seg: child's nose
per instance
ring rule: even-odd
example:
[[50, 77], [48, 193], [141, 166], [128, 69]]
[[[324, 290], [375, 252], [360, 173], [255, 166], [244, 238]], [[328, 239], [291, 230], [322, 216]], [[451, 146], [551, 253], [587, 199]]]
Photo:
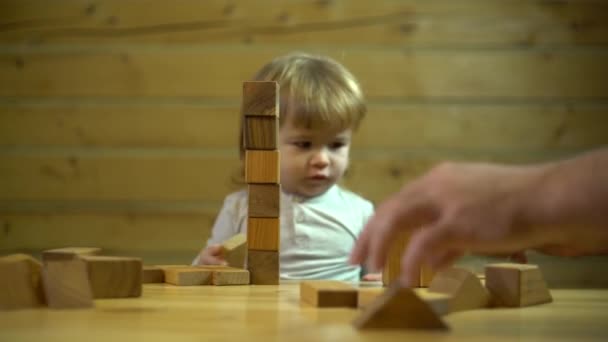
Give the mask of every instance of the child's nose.
[[321, 149], [314, 151], [314, 152], [311, 158], [311, 164], [316, 167], [323, 168], [329, 165], [329, 155], [327, 150], [325, 149]]

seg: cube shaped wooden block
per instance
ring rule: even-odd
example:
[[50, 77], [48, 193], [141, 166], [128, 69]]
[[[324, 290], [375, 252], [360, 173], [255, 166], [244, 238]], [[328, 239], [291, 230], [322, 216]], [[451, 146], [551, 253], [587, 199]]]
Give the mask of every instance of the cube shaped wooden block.
[[41, 280], [41, 264], [31, 256], [23, 254], [13, 254], [4, 257], [0, 257], [0, 310], [16, 309], [37, 307], [44, 304], [44, 298]]
[[249, 217], [247, 223], [247, 234], [248, 250], [257, 250], [278, 251], [280, 242], [280, 218], [257, 218]]
[[489, 264], [485, 268], [485, 284], [491, 295], [495, 306], [520, 307], [552, 302], [552, 297], [539, 268], [535, 265], [508, 263]]
[[341, 281], [321, 280], [316, 281], [304, 281], [300, 283], [300, 300], [316, 307], [357, 307], [357, 289], [351, 285]]
[[277, 149], [278, 141], [278, 117], [270, 116], [250, 116], [244, 118], [243, 137], [243, 141], [245, 149], [250, 150], [273, 150]]
[[279, 85], [277, 82], [269, 81], [249, 81], [243, 83], [243, 114], [249, 116], [279, 116]]
[[44, 288], [48, 306], [55, 309], [82, 308], [89, 308], [94, 306], [91, 286], [85, 261], [77, 258], [66, 260], [50, 260], [46, 261], [42, 272]]
[[276, 150], [247, 150], [245, 154], [246, 163], [245, 164], [245, 177], [247, 183], [265, 183], [278, 184], [280, 183], [279, 168], [279, 152]]
[[91, 287], [94, 298], [112, 298], [135, 297], [141, 296], [143, 267], [141, 259], [137, 258], [104, 256], [78, 256], [86, 262]]
[[248, 217], [257, 217], [278, 218], [280, 215], [280, 185], [276, 184], [249, 184], [248, 189]]
[[250, 283], [260, 285], [279, 285], [279, 251], [248, 250], [248, 269], [250, 273]]

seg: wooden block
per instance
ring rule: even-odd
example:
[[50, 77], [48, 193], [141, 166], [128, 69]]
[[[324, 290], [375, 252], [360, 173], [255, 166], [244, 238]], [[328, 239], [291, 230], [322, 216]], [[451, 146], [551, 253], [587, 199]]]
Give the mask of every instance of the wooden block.
[[429, 287], [434, 277], [435, 273], [431, 268], [426, 265], [422, 265], [420, 271], [420, 280], [418, 286], [421, 287]]
[[403, 288], [394, 283], [389, 286], [377, 299], [367, 306], [359, 316], [353, 321], [353, 325], [358, 329], [415, 329], [446, 330], [448, 327], [432, 309], [409, 288]]
[[368, 288], [359, 288], [357, 295], [357, 307], [361, 309], [366, 307], [376, 299], [380, 295], [384, 292], [385, 288], [381, 287], [370, 287]]
[[243, 113], [248, 116], [252, 115], [271, 116], [279, 116], [279, 85], [277, 82], [269, 81], [249, 81], [243, 83]]
[[246, 150], [245, 157], [246, 161], [245, 166], [245, 177], [247, 183], [265, 183], [278, 184], [280, 183], [279, 168], [279, 154], [278, 150], [271, 150], [267, 151], [259, 150]]
[[253, 250], [249, 249], [247, 254], [248, 266], [250, 273], [251, 284], [262, 285], [279, 285], [279, 251], [269, 251]]
[[23, 254], [13, 254], [6, 256], [0, 257], [0, 310], [7, 310], [37, 307], [44, 304], [44, 298], [41, 280], [41, 264], [31, 256]]
[[248, 270], [232, 268], [228, 269], [220, 269], [213, 271], [212, 280], [213, 285], [246, 285], [250, 283], [250, 274]]
[[248, 217], [261, 217], [276, 218], [280, 217], [280, 185], [276, 184], [248, 184]]
[[409, 241], [410, 233], [399, 233], [396, 239], [394, 239], [389, 248], [387, 259], [384, 267], [382, 275], [383, 285], [387, 286], [395, 281], [399, 278], [401, 266], [401, 258], [404, 251]]
[[211, 268], [194, 266], [192, 267], [171, 267], [165, 269], [165, 282], [171, 284], [179, 286], [189, 286], [208, 285], [212, 284], [212, 276], [215, 269]]
[[443, 316], [448, 314], [452, 312], [450, 304], [453, 297], [447, 294], [443, 293], [428, 292], [427, 289], [420, 288], [415, 290], [415, 293], [439, 316]]
[[142, 277], [143, 269], [141, 259], [128, 257], [100, 256], [80, 256], [78, 257], [86, 262], [91, 287], [94, 298], [113, 298], [136, 297], [141, 296], [142, 286]]
[[300, 301], [317, 307], [357, 307], [357, 289], [347, 283], [339, 281], [325, 280], [318, 280], [314, 281], [304, 281], [300, 283]]
[[237, 234], [222, 243], [221, 250], [222, 256], [229, 266], [243, 269], [245, 266], [246, 256], [248, 247], [246, 234]]
[[142, 272], [142, 283], [144, 284], [155, 283], [164, 283], [165, 281], [164, 269], [158, 266], [144, 266]]
[[493, 304], [498, 306], [517, 307], [521, 307], [552, 302], [552, 297], [546, 284], [539, 268], [535, 265], [508, 263], [499, 263], [495, 264], [486, 265], [485, 270], [485, 284], [492, 297]]
[[97, 255], [101, 253], [101, 248], [93, 247], [67, 247], [63, 248], [53, 249], [42, 251], [42, 258], [44, 262], [48, 261], [69, 260], [73, 259], [77, 256], [82, 255]]
[[256, 218], [248, 217], [247, 222], [247, 241], [249, 250], [255, 250], [278, 251], [279, 249], [280, 233], [280, 218]]
[[243, 135], [244, 134], [243, 142], [245, 150], [276, 150], [278, 143], [278, 117], [270, 116], [247, 116], [244, 119]]
[[449, 308], [448, 312], [453, 312], [488, 307], [490, 297], [488, 292], [479, 279], [474, 273], [463, 268], [453, 267], [441, 271], [436, 274], [428, 289], [429, 292], [433, 292], [445, 294], [451, 297], [448, 304]]
[[68, 260], [59, 260], [61, 261], [51, 260], [46, 262], [42, 271], [43, 284], [48, 306], [55, 309], [74, 308], [89, 308], [94, 306], [93, 301], [93, 297], [87, 270], [86, 263], [78, 258]]

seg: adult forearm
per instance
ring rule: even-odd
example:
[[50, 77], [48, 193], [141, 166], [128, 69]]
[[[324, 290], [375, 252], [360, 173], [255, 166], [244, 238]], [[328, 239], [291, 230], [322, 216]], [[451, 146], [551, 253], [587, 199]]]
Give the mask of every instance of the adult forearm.
[[554, 234], [553, 238], [561, 244], [571, 245], [578, 250], [585, 250], [585, 252], [603, 252], [608, 251], [608, 148], [604, 148], [571, 159], [530, 168], [530, 176], [528, 185], [523, 193], [522, 204], [522, 216], [524, 223], [553, 228], [545, 230], [546, 234]]

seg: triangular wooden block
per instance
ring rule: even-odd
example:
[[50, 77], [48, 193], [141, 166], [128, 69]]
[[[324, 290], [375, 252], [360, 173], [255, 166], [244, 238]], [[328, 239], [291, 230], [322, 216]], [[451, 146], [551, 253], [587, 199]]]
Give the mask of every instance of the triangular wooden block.
[[70, 308], [88, 308], [93, 306], [93, 297], [85, 262], [77, 258], [76, 259], [59, 261], [46, 261], [42, 273], [43, 283], [48, 305], [51, 308], [59, 309]]
[[493, 304], [497, 306], [520, 307], [547, 303], [552, 301], [552, 297], [541, 272], [537, 265], [509, 263], [488, 264], [485, 269], [486, 282], [486, 286], [492, 296]]
[[438, 330], [445, 330], [449, 328], [434, 311], [410, 289], [401, 287], [396, 283], [391, 286], [373, 302], [367, 306], [359, 316], [353, 321], [353, 325], [359, 329], [415, 329]]
[[429, 286], [428, 291], [438, 293], [450, 295], [448, 312], [460, 311], [487, 307], [489, 304], [489, 293], [475, 274], [465, 269], [456, 267], [452, 267], [436, 273]]
[[247, 236], [241, 233], [235, 235], [222, 243], [221, 252], [222, 250], [222, 256], [229, 266], [242, 269], [245, 267], [246, 255], [248, 246], [247, 243]]

